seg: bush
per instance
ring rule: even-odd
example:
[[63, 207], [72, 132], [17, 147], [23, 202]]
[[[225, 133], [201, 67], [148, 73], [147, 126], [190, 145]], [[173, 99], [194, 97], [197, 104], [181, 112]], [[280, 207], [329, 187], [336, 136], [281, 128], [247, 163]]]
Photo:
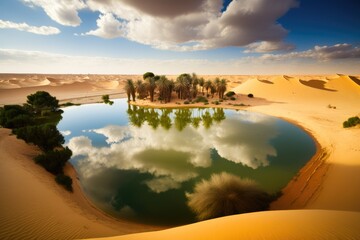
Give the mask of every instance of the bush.
[[43, 110], [48, 109], [52, 111], [55, 111], [59, 106], [58, 101], [55, 97], [51, 96], [48, 92], [42, 91], [38, 91], [34, 94], [32, 94], [27, 96], [27, 103], [34, 109], [36, 113], [40, 113], [42, 109]]
[[227, 97], [231, 97], [235, 95], [235, 92], [231, 91], [230, 91], [225, 94]]
[[254, 95], [250, 93], [251, 94], [248, 94], [249, 99], [250, 98], [253, 98], [254, 96]]
[[24, 127], [24, 126], [33, 124], [33, 119], [30, 112], [26, 109], [23, 107], [19, 105], [6, 105], [2, 108], [0, 108], [0, 125], [7, 128], [15, 128]]
[[16, 129], [12, 131], [18, 136], [16, 137], [24, 140], [28, 143], [32, 143], [36, 145], [44, 151], [48, 151], [60, 146], [64, 143], [64, 138], [58, 130], [55, 125], [51, 124], [44, 124], [42, 125], [28, 126]]
[[196, 185], [193, 193], [187, 193], [186, 195], [188, 199], [188, 205], [197, 216], [198, 220], [204, 220], [219, 217], [235, 214], [266, 210], [268, 209], [271, 202], [275, 197], [259, 189], [254, 181], [247, 179], [242, 179], [236, 176], [224, 172], [220, 174], [213, 174], [209, 180], [204, 180]]
[[185, 103], [183, 104], [189, 104], [191, 103], [187, 100], [183, 102]]
[[68, 160], [70, 159], [72, 155], [72, 151], [67, 147], [65, 149], [49, 151], [39, 155], [34, 158], [34, 161], [38, 164], [44, 167], [47, 171], [52, 173], [56, 175], [57, 174], [63, 173], [63, 168]]
[[357, 116], [353, 117], [351, 117], [346, 121], [343, 123], [343, 127], [346, 128], [352, 127], [357, 125], [360, 124], [360, 118]]
[[63, 174], [59, 174], [55, 177], [55, 181], [59, 184], [64, 186], [63, 187], [67, 190], [71, 192], [73, 192], [72, 183], [72, 179], [68, 176]]
[[195, 100], [195, 102], [198, 102], [196, 103], [201, 102], [205, 102], [203, 103], [208, 102], [208, 99], [206, 97], [202, 96], [198, 96]]
[[229, 98], [234, 101], [235, 100], [237, 99], [234, 97]]
[[114, 102], [110, 100], [109, 95], [103, 95], [102, 98], [103, 102], [106, 104], [112, 105]]

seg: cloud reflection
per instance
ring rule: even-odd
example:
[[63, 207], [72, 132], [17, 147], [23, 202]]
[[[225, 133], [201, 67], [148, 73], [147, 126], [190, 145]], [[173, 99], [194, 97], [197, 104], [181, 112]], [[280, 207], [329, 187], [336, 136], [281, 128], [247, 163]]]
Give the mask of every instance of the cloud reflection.
[[215, 149], [219, 155], [229, 161], [255, 169], [259, 167], [269, 165], [268, 156], [276, 156], [276, 151], [268, 142], [277, 135], [277, 130], [274, 126], [274, 119], [258, 114], [243, 112], [237, 112], [207, 130], [203, 125], [196, 128], [189, 125], [179, 132], [174, 126], [168, 130], [161, 128], [155, 130], [146, 123], [139, 128], [132, 126], [117, 126], [113, 125], [98, 129], [92, 129], [91, 131], [105, 136], [108, 147], [95, 147], [87, 136], [80, 136], [71, 138], [68, 145], [73, 152], [73, 156], [85, 156], [79, 165], [83, 177], [90, 178], [102, 168], [113, 168], [121, 170], [135, 170], [153, 175], [153, 179], [143, 182], [151, 190], [158, 193], [173, 189], [179, 188], [181, 183], [198, 176], [198, 167], [205, 168], [211, 166], [211, 149]]

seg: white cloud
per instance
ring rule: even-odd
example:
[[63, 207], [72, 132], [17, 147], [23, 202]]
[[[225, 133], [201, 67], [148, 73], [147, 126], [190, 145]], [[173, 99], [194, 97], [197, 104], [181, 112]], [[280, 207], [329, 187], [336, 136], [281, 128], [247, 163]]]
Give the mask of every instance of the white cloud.
[[44, 0], [22, 0], [27, 4], [31, 6], [37, 6], [42, 8], [50, 18], [60, 24], [67, 26], [73, 26], [73, 27], [81, 25], [81, 20], [78, 14], [78, 10], [86, 8], [86, 4], [81, 0], [58, 0], [54, 1]]
[[245, 49], [244, 53], [254, 53], [252, 52], [261, 53], [277, 51], [289, 51], [294, 49], [295, 47], [294, 45], [282, 42], [277, 42], [261, 41], [263, 42], [258, 42], [252, 43], [246, 46], [246, 51]]
[[9, 21], [6, 21], [0, 20], [0, 29], [15, 29], [20, 31], [24, 31], [36, 34], [43, 35], [53, 35], [61, 33], [59, 32], [61, 31], [57, 28], [48, 26], [41, 26], [39, 27], [35, 26], [31, 26], [26, 23], [17, 23]]
[[344, 43], [342, 44], [338, 44], [331, 46], [316, 46], [312, 49], [306, 50], [307, 51], [294, 52], [283, 54], [266, 54], [262, 55], [259, 59], [269, 61], [281, 61], [289, 59], [315, 59], [321, 61], [326, 61], [340, 59], [353, 59], [360, 58], [360, 47], [351, 45], [351, 44]]
[[104, 38], [110, 39], [119, 37], [124, 36], [124, 24], [120, 22], [110, 13], [105, 13], [107, 14], [100, 15], [98, 21], [97, 19], [97, 24], [98, 28], [96, 30], [92, 30], [82, 35], [92, 35]]
[[[280, 2], [276, 0], [235, 0], [230, 3], [225, 12], [221, 12], [222, 4], [222, 0], [198, 0], [174, 1], [158, 0], [152, 1], [130, 0], [109, 0], [105, 1], [95, 0], [90, 0], [86, 3], [92, 11], [99, 11], [104, 14], [113, 14], [122, 21], [121, 29], [125, 31], [115, 31], [119, 34], [113, 34], [113, 30], [99, 27], [97, 36], [108, 38], [110, 36], [122, 36], [133, 41], [152, 46], [161, 49], [168, 49], [181, 51], [200, 50], [230, 46], [245, 46], [257, 41], [262, 41], [281, 42], [288, 32], [276, 20], [284, 15], [289, 9], [297, 6], [296, 0], [284, 0]], [[101, 15], [99, 20], [105, 15]]]
[[[243, 74], [282, 74], [334, 74], [339, 72], [349, 74], [359, 74], [359, 69], [360, 59], [358, 46], [353, 46], [345, 51], [340, 51], [341, 46], [337, 48], [336, 55], [323, 52], [327, 49], [328, 52], [331, 46], [316, 51], [315, 48], [306, 51], [281, 54], [265, 54], [258, 56], [250, 56], [222, 61], [203, 59], [141, 59], [121, 58], [99, 57], [73, 56], [44, 52], [9, 49], [0, 49], [0, 68], [2, 72], [23, 73], [49, 73], [77, 74], [81, 73], [102, 74], [141, 74], [150, 70], [159, 74], [180, 74], [186, 72], [195, 72], [199, 74], [232, 74], [236, 75]], [[339, 45], [350, 45], [348, 44], [336, 44]]]

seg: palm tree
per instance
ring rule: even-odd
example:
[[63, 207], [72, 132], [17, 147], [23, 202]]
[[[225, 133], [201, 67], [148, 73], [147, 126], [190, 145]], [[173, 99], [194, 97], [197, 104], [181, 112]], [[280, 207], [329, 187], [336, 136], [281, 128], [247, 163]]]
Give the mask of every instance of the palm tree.
[[165, 76], [161, 76], [159, 80], [156, 82], [159, 92], [159, 99], [160, 97], [161, 101], [165, 101], [165, 104], [169, 99], [169, 95], [171, 95], [171, 83]]
[[147, 84], [146, 82], [147, 89], [149, 93], [150, 97], [150, 101], [153, 102], [154, 100], [154, 94], [156, 87], [155, 77], [148, 77], [147, 79], [146, 77]]
[[139, 80], [136, 81], [135, 86], [136, 91], [138, 94], [138, 98], [141, 99], [142, 99], [146, 98], [147, 94], [147, 91], [146, 86], [143, 81], [139, 79]]
[[205, 90], [206, 88], [207, 96], [209, 93], [209, 89], [211, 89], [212, 83], [210, 80], [207, 80], [204, 84]]
[[204, 91], [202, 90], [204, 90], [204, 86], [205, 82], [204, 78], [200, 78], [199, 81], [199, 86], [201, 87], [201, 91], [202, 95], [204, 95]]
[[219, 99], [220, 99], [224, 98], [224, 94], [227, 88], [227, 84], [226, 79], [221, 79], [218, 84], [217, 91], [218, 91]]
[[181, 99], [185, 99], [190, 97], [190, 90], [192, 83], [192, 77], [188, 74], [181, 74], [176, 80], [176, 89], [178, 93], [178, 97]]
[[124, 88], [126, 92], [128, 97], [128, 101], [132, 100], [130, 98], [131, 96], [134, 102], [135, 100], [135, 87], [134, 83], [132, 79], [127, 79], [126, 83], [125, 84]]

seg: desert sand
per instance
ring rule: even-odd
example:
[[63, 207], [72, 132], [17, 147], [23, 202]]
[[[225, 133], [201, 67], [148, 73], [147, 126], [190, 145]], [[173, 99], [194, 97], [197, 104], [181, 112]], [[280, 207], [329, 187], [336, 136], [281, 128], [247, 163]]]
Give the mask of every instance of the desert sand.
[[[228, 90], [232, 90], [239, 94], [238, 102], [251, 106], [235, 107], [222, 103], [221, 107], [239, 108], [280, 117], [299, 125], [311, 134], [318, 141], [318, 152], [285, 188], [284, 193], [271, 207], [274, 211], [245, 214], [212, 220], [163, 231], [115, 237], [115, 239], [220, 239], [237, 239], [241, 237], [249, 239], [358, 239], [360, 235], [360, 148], [359, 142], [360, 128], [343, 129], [342, 122], [348, 118], [360, 114], [360, 76], [337, 75], [331, 76], [313, 76], [219, 76], [228, 79]], [[117, 221], [106, 216], [97, 210], [84, 198], [77, 182], [74, 194], [66, 193], [53, 181], [53, 177], [37, 166], [29, 159], [36, 154], [36, 149], [9, 135], [9, 131], [2, 128], [0, 133], [1, 179], [0, 189], [2, 193], [0, 223], [0, 237], [20, 238], [26, 236], [37, 236], [49, 239], [57, 235], [62, 239], [114, 236], [135, 232], [153, 230], [157, 227]], [[101, 95], [108, 94], [113, 98], [124, 96], [123, 85], [126, 78], [141, 79], [141, 76], [97, 75], [0, 75], [0, 105], [22, 103], [26, 101], [26, 96], [38, 90], [46, 90], [63, 102], [87, 103], [100, 101]], [[155, 105], [142, 101], [136, 102], [141, 105]], [[255, 98], [251, 99], [247, 98], [248, 93], [254, 94]], [[205, 80], [217, 76], [204, 76]], [[163, 107], [164, 104], [154, 103]]]

